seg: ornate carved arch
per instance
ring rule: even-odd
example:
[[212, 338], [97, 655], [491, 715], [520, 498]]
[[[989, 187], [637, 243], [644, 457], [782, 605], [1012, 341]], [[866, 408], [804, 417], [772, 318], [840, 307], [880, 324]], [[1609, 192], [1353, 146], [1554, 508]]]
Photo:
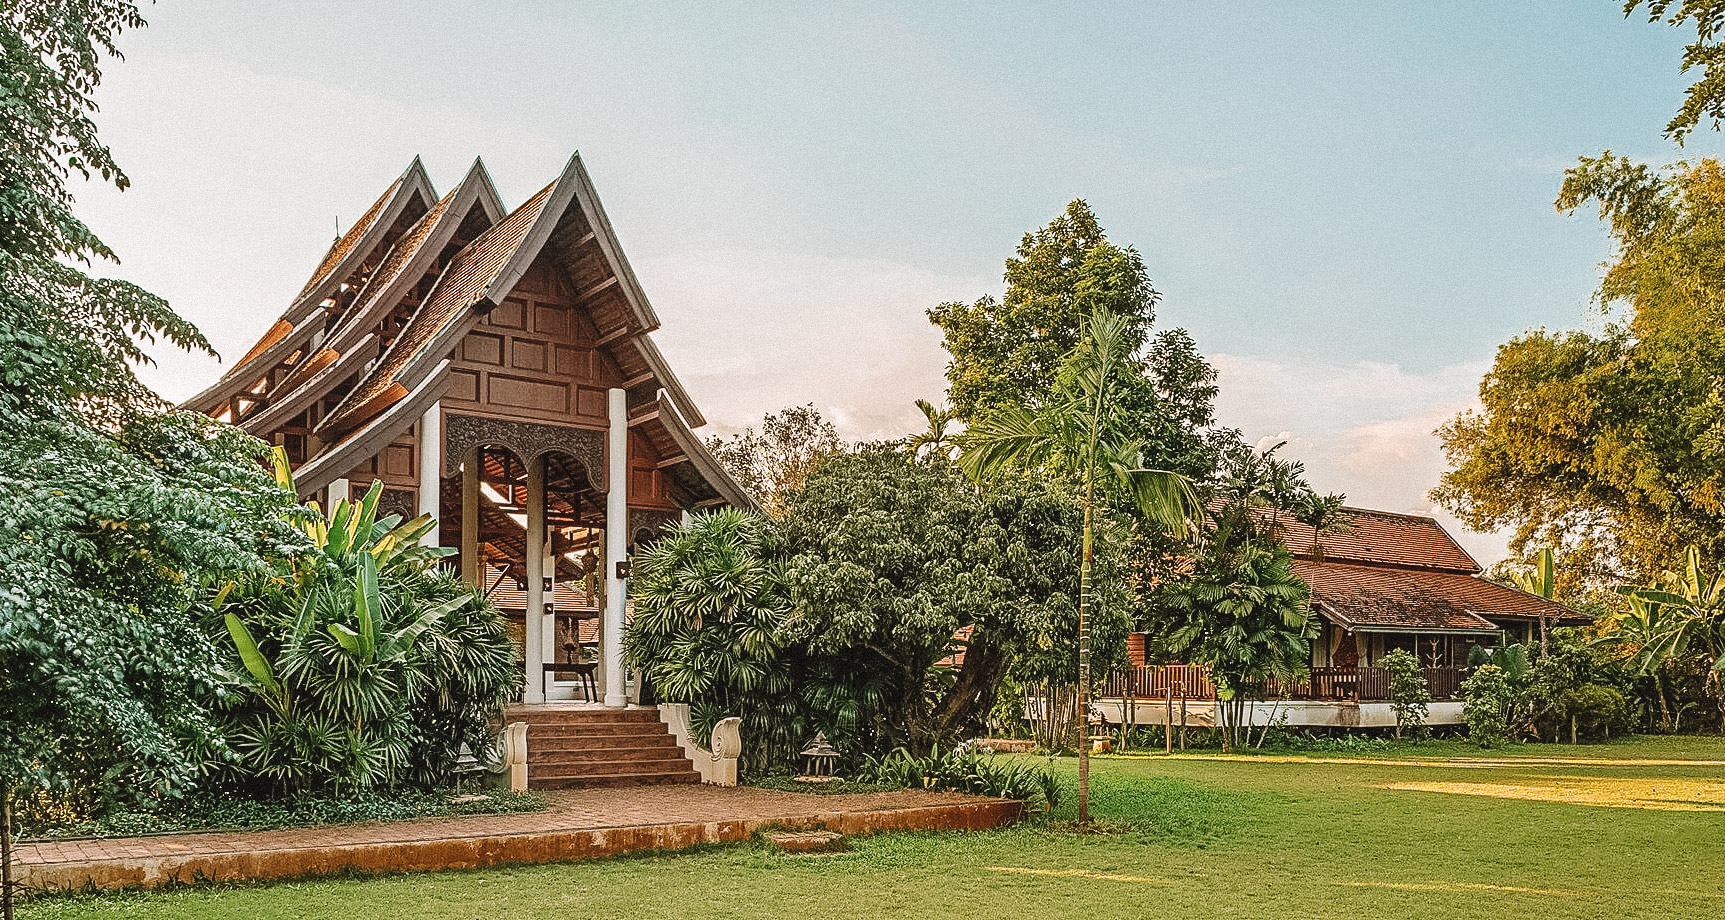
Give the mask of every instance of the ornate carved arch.
[[579, 462], [593, 485], [606, 484], [605, 437], [603, 432], [564, 426], [463, 415], [449, 414], [444, 417], [444, 474], [450, 476], [456, 475], [463, 459], [475, 448], [492, 445], [508, 449], [524, 462], [533, 463], [549, 453], [565, 453]]

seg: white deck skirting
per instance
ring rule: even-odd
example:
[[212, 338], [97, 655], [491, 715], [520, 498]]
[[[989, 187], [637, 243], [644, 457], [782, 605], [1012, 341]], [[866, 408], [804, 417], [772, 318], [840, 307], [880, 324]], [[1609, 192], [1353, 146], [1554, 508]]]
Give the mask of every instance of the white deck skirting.
[[[1292, 701], [1254, 701], [1246, 703], [1246, 723], [1255, 726], [1262, 726], [1272, 721], [1283, 722], [1290, 727], [1391, 728], [1396, 724], [1393, 711], [1389, 702]], [[1163, 725], [1168, 712], [1165, 700], [1135, 700], [1133, 722], [1138, 725]], [[1446, 725], [1461, 724], [1461, 702], [1457, 701], [1431, 702], [1426, 720], [1427, 725]], [[1206, 699], [1186, 701], [1186, 726], [1207, 727], [1215, 724], [1214, 702]], [[1107, 698], [1094, 701], [1109, 723], [1117, 725], [1124, 721], [1126, 702], [1119, 698]], [[1174, 724], [1179, 725], [1180, 701], [1174, 702]]]

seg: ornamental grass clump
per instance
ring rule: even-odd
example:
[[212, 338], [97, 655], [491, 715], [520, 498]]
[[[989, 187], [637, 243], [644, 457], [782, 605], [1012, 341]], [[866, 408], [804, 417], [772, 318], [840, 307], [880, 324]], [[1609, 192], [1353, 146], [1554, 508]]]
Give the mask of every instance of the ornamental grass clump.
[[936, 750], [921, 758], [900, 747], [880, 757], [866, 756], [859, 770], [859, 778], [864, 782], [892, 788], [916, 788], [1031, 801], [1041, 794], [1051, 809], [1058, 799], [1059, 784], [1051, 767], [1021, 761], [997, 759], [993, 754], [984, 754], [973, 746], [959, 746], [948, 751]]

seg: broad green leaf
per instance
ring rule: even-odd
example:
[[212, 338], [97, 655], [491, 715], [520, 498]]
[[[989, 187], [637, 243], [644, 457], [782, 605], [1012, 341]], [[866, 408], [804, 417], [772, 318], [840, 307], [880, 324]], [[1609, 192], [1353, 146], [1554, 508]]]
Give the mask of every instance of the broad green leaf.
[[261, 652], [251, 633], [237, 615], [230, 612], [224, 616], [224, 622], [241, 658], [242, 663], [258, 682], [263, 685], [272, 697], [281, 698], [282, 688], [270, 663]]

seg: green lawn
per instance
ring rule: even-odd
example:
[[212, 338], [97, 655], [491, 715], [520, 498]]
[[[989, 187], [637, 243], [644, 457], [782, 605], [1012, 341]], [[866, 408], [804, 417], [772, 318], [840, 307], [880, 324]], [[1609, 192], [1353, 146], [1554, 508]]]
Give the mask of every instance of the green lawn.
[[1455, 745], [1430, 745], [1387, 756], [1098, 757], [1094, 803], [1114, 833], [1081, 836], [1034, 824], [994, 833], [897, 835], [855, 841], [854, 852], [826, 857], [788, 857], [754, 846], [556, 866], [49, 901], [28, 907], [26, 918], [439, 918], [561, 918], [1112, 917], [1372, 918], [1703, 917], [1725, 909], [1725, 740], [1643, 739], [1606, 746], [1538, 746], [1484, 753]]

